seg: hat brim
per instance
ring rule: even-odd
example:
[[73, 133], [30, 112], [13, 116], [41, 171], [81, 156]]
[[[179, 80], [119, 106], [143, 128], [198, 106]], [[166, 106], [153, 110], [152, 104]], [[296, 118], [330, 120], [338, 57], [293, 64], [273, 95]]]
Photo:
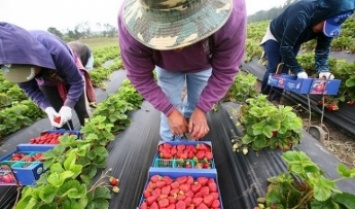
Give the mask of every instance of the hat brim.
[[203, 6], [193, 14], [175, 21], [164, 21], [154, 20], [151, 18], [144, 16], [141, 7], [139, 0], [128, 0], [124, 6], [123, 13], [123, 21], [129, 33], [138, 41], [150, 48], [158, 50], [170, 50], [184, 47], [195, 43], [208, 37], [220, 29], [228, 19], [233, 9], [233, 5], [231, 0], [202, 0]]
[[21, 83], [30, 81], [30, 80], [34, 79], [35, 75], [36, 75], [36, 71], [34, 67], [27, 66], [23, 66], [23, 67], [12, 68], [8, 69], [1, 69], [2, 72], [5, 79], [11, 82], [17, 83]]
[[336, 37], [340, 35], [341, 29], [341, 25], [336, 25], [332, 24], [327, 21], [324, 22], [323, 31], [324, 35], [326, 35], [328, 37]]

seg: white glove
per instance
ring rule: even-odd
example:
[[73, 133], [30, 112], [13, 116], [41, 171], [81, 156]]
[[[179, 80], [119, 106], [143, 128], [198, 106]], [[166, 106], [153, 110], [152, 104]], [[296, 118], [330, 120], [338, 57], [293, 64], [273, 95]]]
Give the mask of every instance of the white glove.
[[44, 110], [48, 116], [48, 118], [52, 126], [55, 127], [60, 128], [62, 126], [60, 122], [59, 123], [55, 122], [54, 118], [60, 117], [60, 116], [55, 110], [53, 107], [48, 107]]
[[308, 78], [308, 76], [306, 72], [303, 71], [297, 74], [297, 78], [306, 79]]
[[60, 126], [61, 124], [60, 128], [61, 127], [70, 120], [71, 120], [72, 116], [72, 109], [70, 107], [66, 106], [62, 106], [59, 112], [59, 114], [61, 118], [61, 123]]
[[328, 72], [320, 72], [319, 75], [319, 79], [327, 79], [331, 80], [334, 79], [334, 75], [332, 73]]

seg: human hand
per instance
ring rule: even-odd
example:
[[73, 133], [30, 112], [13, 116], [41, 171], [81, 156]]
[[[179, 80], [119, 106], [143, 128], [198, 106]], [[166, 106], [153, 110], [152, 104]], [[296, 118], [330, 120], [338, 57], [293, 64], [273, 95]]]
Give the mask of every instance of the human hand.
[[60, 128], [62, 126], [60, 122], [61, 121], [57, 121], [56, 118], [60, 117], [59, 113], [57, 113], [53, 107], [48, 107], [43, 111], [45, 111], [51, 124], [51, 126], [58, 128]]
[[167, 118], [168, 118], [168, 122], [170, 127], [171, 133], [174, 135], [178, 135], [186, 133], [188, 129], [187, 128], [187, 122], [183, 115], [176, 109], [174, 109], [169, 115]]
[[190, 134], [192, 138], [196, 139], [200, 139], [204, 137], [209, 131], [209, 128], [207, 123], [206, 114], [205, 112], [198, 108], [196, 108], [192, 114], [190, 118], [189, 123], [188, 129]]
[[334, 75], [332, 73], [328, 72], [320, 72], [319, 75], [319, 79], [327, 79], [331, 80], [334, 79]]
[[62, 106], [59, 112], [59, 116], [61, 117], [60, 126], [61, 127], [70, 120], [71, 120], [72, 116], [72, 109], [70, 107], [66, 106]]
[[306, 79], [308, 78], [308, 76], [306, 72], [302, 71], [302, 72], [297, 73], [297, 78]]

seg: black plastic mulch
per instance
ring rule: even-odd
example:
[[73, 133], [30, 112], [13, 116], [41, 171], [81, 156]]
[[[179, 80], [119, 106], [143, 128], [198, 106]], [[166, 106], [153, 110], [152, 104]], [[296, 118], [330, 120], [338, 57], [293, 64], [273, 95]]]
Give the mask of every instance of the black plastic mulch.
[[[339, 102], [339, 110], [330, 112], [326, 110], [324, 112], [324, 117], [334, 124], [338, 128], [342, 130], [349, 135], [355, 137], [355, 105], [350, 106], [345, 102]], [[254, 75], [260, 80], [262, 80], [265, 71], [265, 67], [259, 64], [257, 60], [254, 59], [250, 62], [242, 65], [242, 69], [246, 70]], [[296, 103], [304, 104], [302, 105], [308, 109], [308, 102], [307, 95], [303, 95], [294, 93], [288, 91], [284, 91], [284, 96]], [[311, 107], [311, 112], [321, 113], [321, 108], [317, 107], [317, 103], [321, 100], [321, 96], [310, 95]], [[344, 55], [345, 54], [340, 54], [339, 57]]]
[[[233, 109], [237, 109], [238, 105], [234, 103], [225, 103], [219, 106], [217, 112], [211, 112], [208, 116], [208, 120], [211, 131], [203, 140], [212, 142], [213, 150], [223, 204], [225, 209], [252, 209], [257, 203], [255, 199], [265, 194], [267, 184], [266, 179], [279, 173], [287, 169], [280, 157], [282, 153], [278, 151], [266, 150], [259, 153], [250, 152], [246, 155], [239, 153], [233, 153], [230, 139], [241, 135], [235, 126], [235, 122], [231, 117]], [[106, 170], [112, 168], [111, 175], [118, 177], [120, 180], [120, 192], [113, 195], [110, 201], [110, 209], [135, 209], [138, 205], [147, 177], [148, 170], [152, 162], [157, 146], [159, 139], [158, 129], [159, 130], [160, 113], [153, 108], [148, 102], [143, 102], [141, 109], [133, 112], [130, 116], [132, 123], [125, 131], [117, 135], [114, 141], [110, 143], [108, 147], [109, 153]], [[338, 176], [335, 169], [339, 161], [321, 145], [309, 135], [305, 133], [302, 144], [296, 148], [304, 151], [325, 171], [325, 175], [332, 178]], [[21, 138], [23, 140], [13, 141], [14, 146], [18, 143], [26, 142], [30, 135], [24, 133], [27, 131], [36, 137], [42, 129], [38, 127], [39, 122], [32, 126], [17, 133], [8, 138], [7, 141], [11, 141], [16, 138]], [[6, 189], [5, 187], [0, 187], [0, 197], [3, 197], [1, 202], [0, 207], [5, 209], [10, 208], [11, 204], [14, 200], [16, 192], [14, 187], [4, 196]], [[338, 184], [341, 190], [351, 192], [355, 192], [355, 182], [345, 181]], [[116, 81], [122, 81], [121, 75], [116, 75], [107, 85], [119, 85]], [[111, 89], [117, 90], [118, 86]]]

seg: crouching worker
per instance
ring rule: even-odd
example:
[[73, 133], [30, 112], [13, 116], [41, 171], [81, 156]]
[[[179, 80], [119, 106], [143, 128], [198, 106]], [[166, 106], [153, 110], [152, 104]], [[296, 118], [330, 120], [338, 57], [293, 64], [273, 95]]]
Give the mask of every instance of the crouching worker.
[[76, 111], [80, 124], [84, 125], [85, 121], [90, 115], [90, 109], [85, 94], [84, 79], [77, 66], [75, 56], [65, 42], [53, 34], [46, 31], [28, 31], [22, 28], [12, 24], [4, 22], [0, 22], [0, 63], [1, 71], [6, 79], [19, 85], [24, 91], [43, 111], [47, 113], [50, 124], [54, 127], [58, 128], [73, 129], [72, 118], [72, 108]]

